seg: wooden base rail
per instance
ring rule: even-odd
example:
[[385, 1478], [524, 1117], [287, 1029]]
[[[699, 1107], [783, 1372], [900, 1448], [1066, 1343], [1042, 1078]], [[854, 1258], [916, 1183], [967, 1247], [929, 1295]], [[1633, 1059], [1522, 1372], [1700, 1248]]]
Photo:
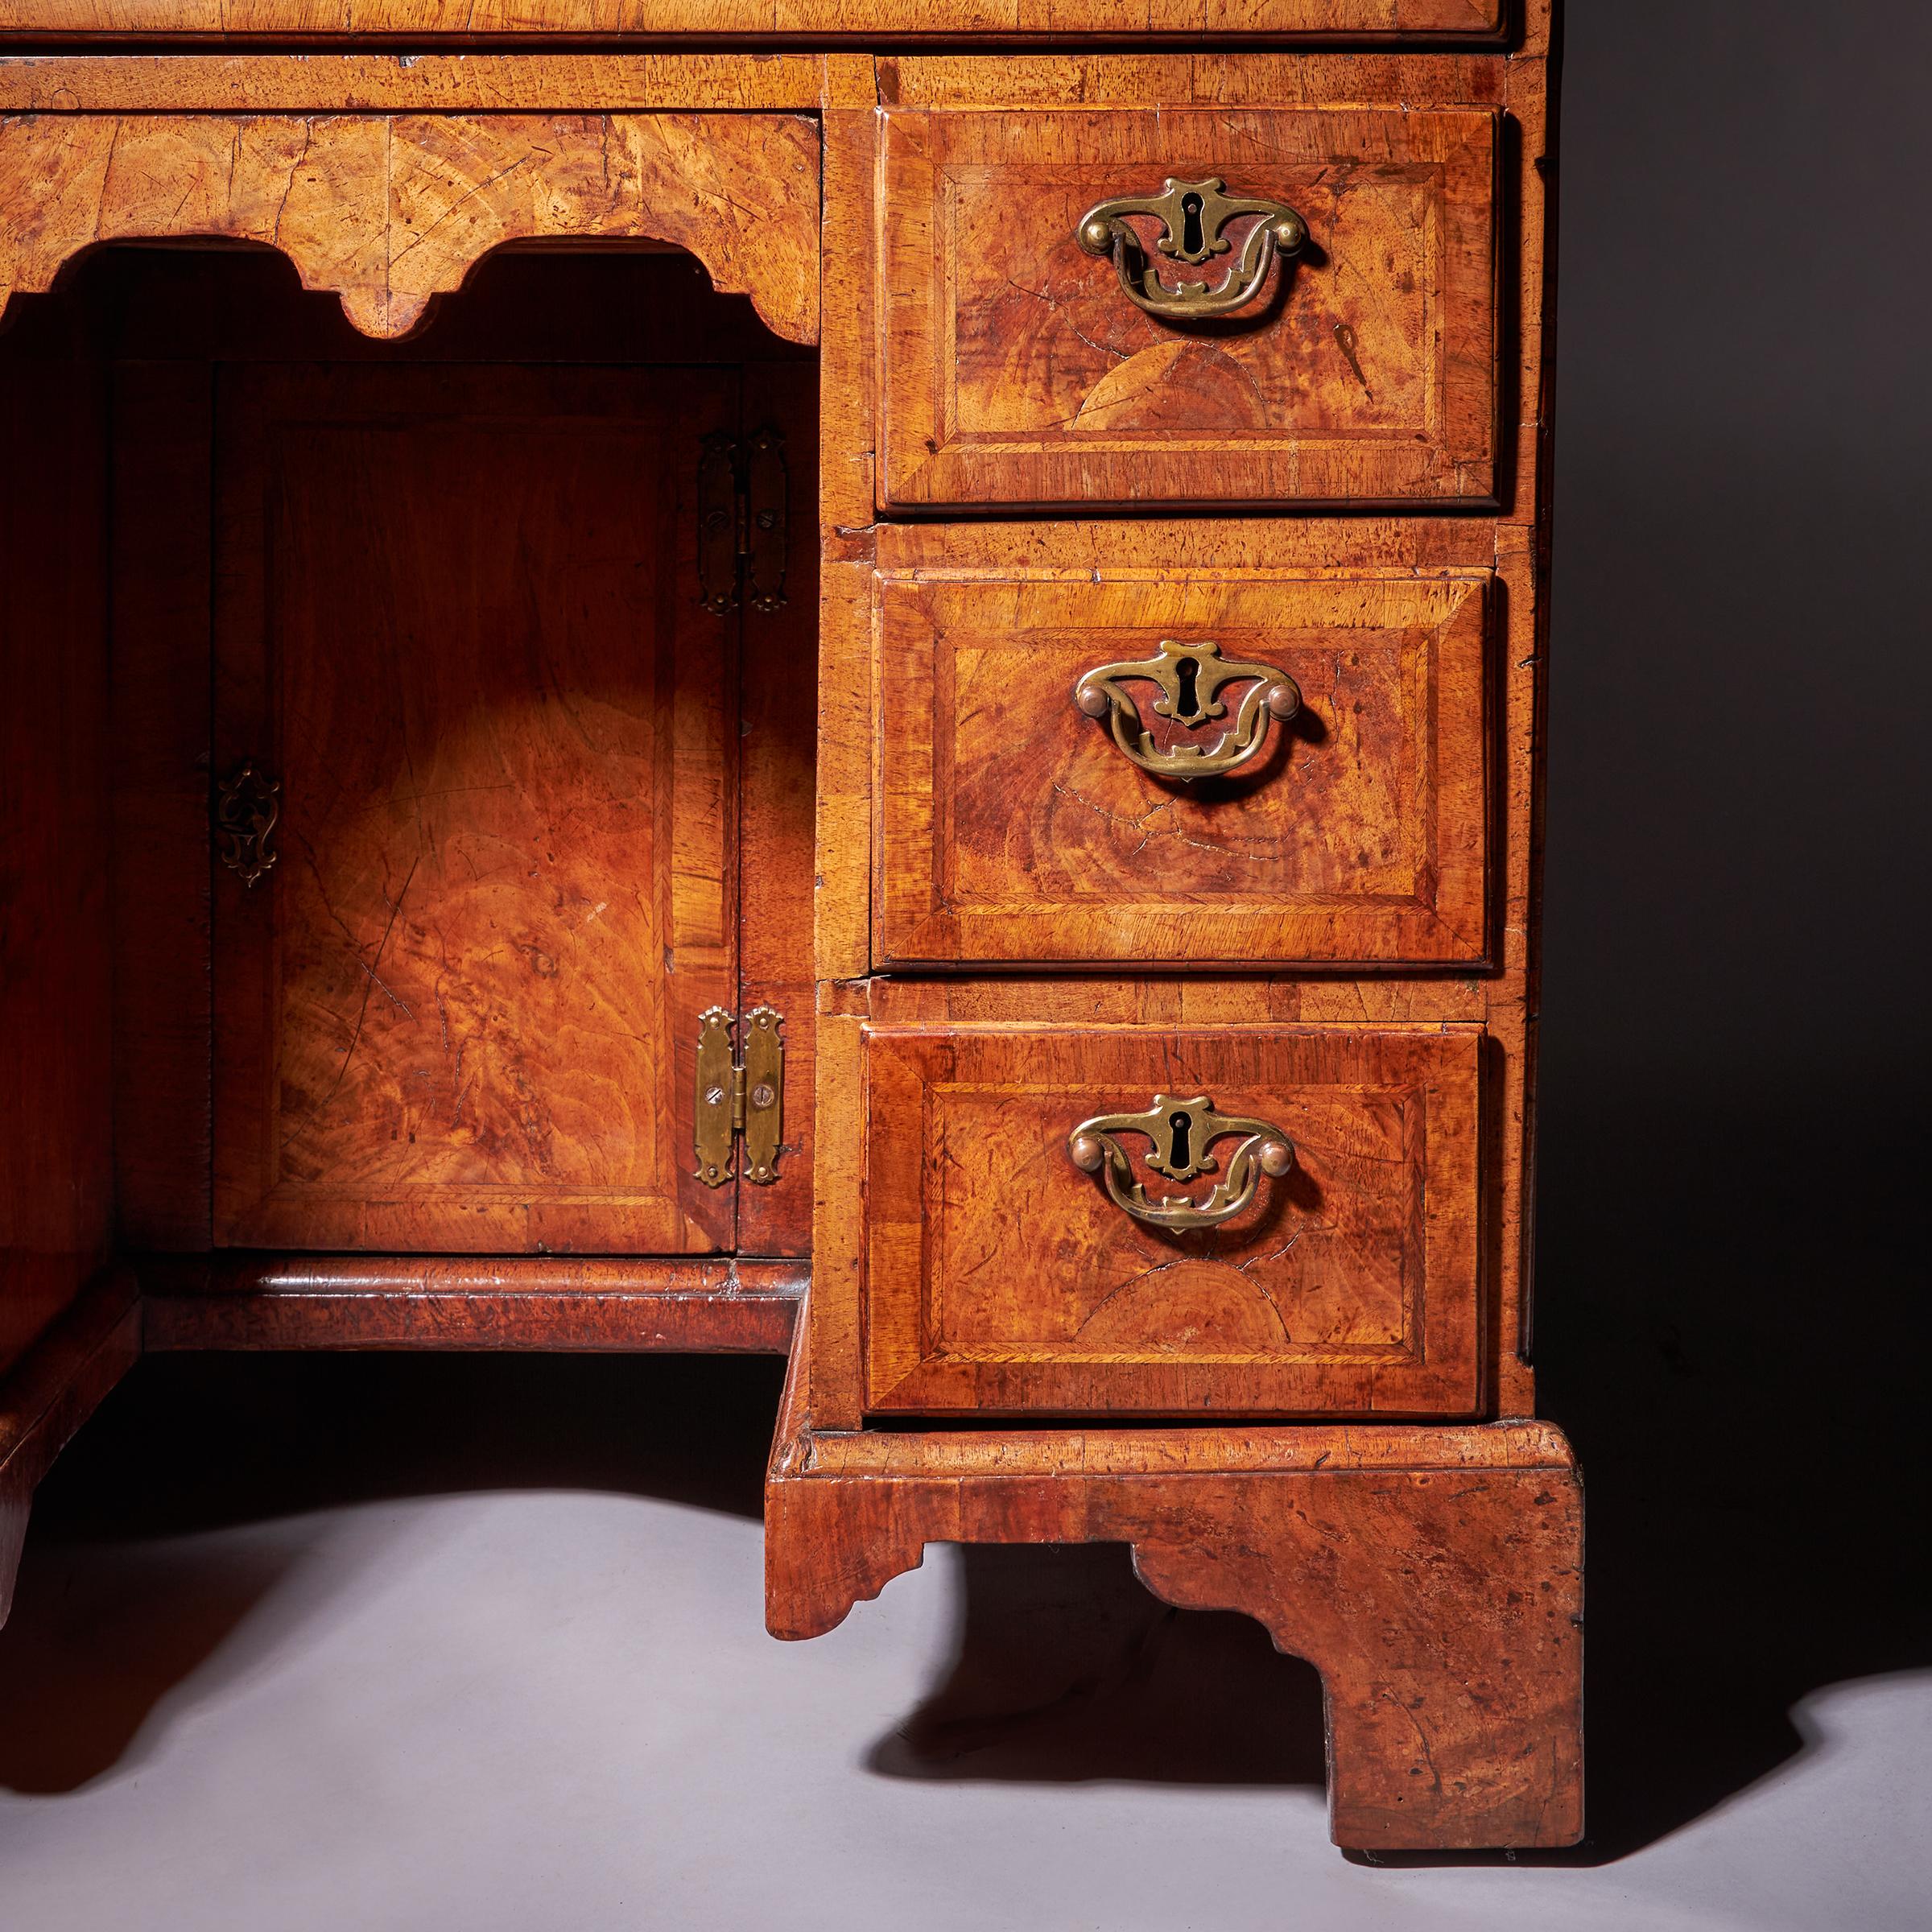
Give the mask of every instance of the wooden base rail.
[[539, 1349], [547, 1352], [786, 1352], [808, 1273], [803, 1261], [711, 1258], [658, 1261], [597, 1259], [229, 1254], [215, 1257], [142, 1258], [138, 1263], [146, 1349]]
[[34, 1492], [61, 1450], [142, 1352], [306, 1348], [784, 1354], [789, 1348], [808, 1278], [805, 1262], [727, 1257], [650, 1260], [233, 1254], [135, 1257], [104, 1271], [0, 1381], [0, 1625], [8, 1615]]
[[922, 1558], [927, 1542], [1126, 1542], [1141, 1580], [1162, 1600], [1184, 1608], [1240, 1610], [1264, 1624], [1280, 1650], [1306, 1658], [1322, 1674], [1327, 1718], [1331, 1836], [1339, 1845], [1360, 1849], [1558, 1847], [1581, 1835], [1581, 1488], [1568, 1443], [1556, 1429], [1538, 1422], [1422, 1427], [1361, 1425], [861, 1435], [812, 1431], [795, 1356], [767, 1483], [767, 1625], [781, 1638], [820, 1635]]
[[[820, 1635], [922, 1558], [928, 1542], [1125, 1542], [1147, 1587], [1177, 1607], [1241, 1610], [1321, 1673], [1327, 1703], [1331, 1832], [1338, 1844], [1366, 1849], [1567, 1845], [1581, 1833], [1581, 1488], [1568, 1443], [1549, 1424], [1230, 1426], [856, 1433], [813, 1431], [800, 1327], [766, 1486], [767, 1619], [775, 1636]], [[0, 1620], [5, 1620], [34, 1489], [59, 1451], [145, 1347], [773, 1350], [793, 1334], [807, 1275], [800, 1262], [250, 1256], [148, 1258], [105, 1272], [0, 1386]]]

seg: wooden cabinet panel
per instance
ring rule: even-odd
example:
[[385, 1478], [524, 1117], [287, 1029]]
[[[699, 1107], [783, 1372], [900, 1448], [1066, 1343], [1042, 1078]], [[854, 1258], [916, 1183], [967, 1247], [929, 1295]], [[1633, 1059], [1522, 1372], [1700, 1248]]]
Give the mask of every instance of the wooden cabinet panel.
[[258, 886], [216, 872], [215, 1236], [218, 1244], [425, 1250], [695, 1252], [731, 1245], [733, 1190], [707, 1191], [691, 1174], [692, 1092], [699, 1013], [736, 997], [736, 625], [700, 607], [691, 496], [701, 434], [736, 423], [737, 377], [729, 370], [266, 367], [225, 377], [217, 431], [217, 777], [252, 758], [279, 779], [279, 864]]
[[773, 425], [783, 435], [790, 499], [783, 606], [742, 615], [739, 772], [739, 1012], [768, 1004], [782, 1013], [785, 1054], [782, 1150], [770, 1184], [738, 1183], [737, 1247], [745, 1255], [803, 1257], [811, 1253], [815, 1017], [812, 927], [815, 852], [818, 526], [809, 510], [817, 494], [815, 369], [795, 362], [745, 366], [742, 418], [748, 428]]
[[[1212, 578], [1133, 572], [1096, 582], [882, 579], [879, 585], [874, 681], [880, 728], [876, 926], [880, 964], [1120, 961], [1479, 964], [1485, 958], [1487, 746], [1484, 701], [1485, 576], [1476, 572], [1427, 579], [1231, 572]], [[1235, 773], [1183, 782], [1146, 770], [1074, 698], [1083, 675], [1113, 663], [1158, 666], [1162, 641], [1218, 646], [1219, 663], [1286, 674], [1299, 704], [1284, 724], [1253, 707], [1253, 756]], [[1245, 695], [1266, 690], [1253, 675], [1208, 691], [1208, 658], [1185, 658], [1196, 721], [1183, 722], [1158, 683], [1141, 676], [1114, 681], [1160, 755], [1210, 749], [1240, 726]]]
[[[867, 1232], [865, 1282], [867, 1407], [877, 1413], [1472, 1414], [1479, 1401], [1479, 1030], [954, 1029], [868, 1030], [865, 1041]], [[1210, 1100], [1220, 1114], [1264, 1121], [1293, 1142], [1294, 1165], [1282, 1179], [1261, 1179], [1250, 1205], [1221, 1225], [1175, 1232], [1133, 1217], [1070, 1158], [1068, 1133], [1092, 1117], [1146, 1111], [1158, 1097]], [[1181, 1187], [1193, 1199], [1236, 1178], [1237, 1140], [1207, 1148], [1218, 1164]], [[1175, 1194], [1177, 1186], [1140, 1166], [1150, 1144], [1122, 1134], [1150, 1199]]]
[[[1496, 380], [1496, 118], [1490, 112], [1224, 109], [895, 112], [886, 114], [882, 163], [883, 501], [904, 507], [985, 503], [1489, 502], [1495, 495]], [[1088, 210], [1114, 197], [1159, 196], [1167, 181], [1224, 180], [1228, 196], [1286, 203], [1306, 221], [1310, 242], [1290, 265], [1276, 265], [1257, 299], [1231, 316], [1178, 324], [1146, 312], [1125, 292], [1113, 260], [1084, 251], [1076, 233]], [[1251, 216], [1227, 227], [1229, 250], [1191, 270], [1170, 262], [1150, 273], [1166, 287], [1199, 275], [1214, 285], [1242, 250]], [[1134, 217], [1149, 262], [1159, 262], [1160, 222]]]
[[[0, 0], [0, 32], [39, 35], [169, 32], [223, 35], [452, 35], [488, 39], [573, 34], [603, 39], [614, 33], [658, 36], [686, 31], [703, 39], [733, 35], [898, 40], [982, 33], [1114, 36], [1126, 30], [1117, 0], [923, 0], [917, 10], [882, 0]], [[1485, 39], [1500, 37], [1505, 18], [1504, 0], [1137, 0], [1131, 30], [1160, 36], [1287, 35], [1375, 39], [1397, 35]], [[667, 66], [675, 56], [654, 57]]]

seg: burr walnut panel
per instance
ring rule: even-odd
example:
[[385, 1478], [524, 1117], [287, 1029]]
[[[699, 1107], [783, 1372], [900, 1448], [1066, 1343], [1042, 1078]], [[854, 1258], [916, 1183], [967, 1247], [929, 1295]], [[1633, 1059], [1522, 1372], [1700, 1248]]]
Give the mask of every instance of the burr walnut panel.
[[[914, 10], [892, 0], [0, 0], [0, 33], [337, 36], [393, 34], [539, 39], [546, 35], [664, 35], [905, 39], [968, 35], [1079, 35], [1122, 31], [1120, 0], [925, 0]], [[1136, 0], [1133, 31], [1166, 37], [1274, 35], [1379, 39], [1403, 35], [1493, 39], [1503, 31], [1505, 0]]]
[[[899, 508], [982, 504], [1451, 502], [1493, 501], [1496, 433], [1496, 119], [1491, 112], [1173, 109], [1015, 112], [889, 110], [882, 151], [883, 501]], [[1220, 319], [1172, 322], [1130, 300], [1114, 260], [1084, 250], [1078, 234], [1088, 209], [1116, 197], [1158, 196], [1164, 182], [1217, 180], [1230, 195], [1286, 204], [1307, 222], [1307, 245], [1274, 267], [1254, 302]], [[1168, 262], [1147, 276], [1169, 288], [1199, 272], [1215, 284], [1255, 224], [1236, 216], [1199, 271]], [[1147, 260], [1158, 263], [1159, 222], [1133, 217]]]
[[[872, 1029], [865, 1038], [867, 1397], [874, 1414], [1214, 1414], [1468, 1415], [1477, 1407], [1479, 1036], [1476, 1030]], [[1069, 1154], [1069, 1134], [1094, 1117], [1145, 1111], [1158, 1095], [1265, 1123], [1294, 1146], [1290, 1170], [1259, 1181], [1249, 1205], [1219, 1225], [1176, 1230], [1134, 1217]], [[1236, 1141], [1194, 1150], [1214, 1162], [1177, 1183], [1195, 1201], [1237, 1179]], [[1146, 1199], [1157, 1203], [1178, 1185], [1139, 1164], [1150, 1147], [1125, 1133]]]
[[9, 116], [0, 130], [0, 309], [13, 291], [45, 291], [71, 257], [100, 242], [204, 234], [275, 247], [291, 259], [305, 287], [335, 291], [354, 327], [378, 338], [405, 336], [422, 322], [434, 297], [456, 289], [480, 257], [500, 245], [535, 241], [669, 242], [696, 255], [721, 290], [748, 293], [770, 328], [801, 344], [817, 341], [819, 163], [817, 129], [803, 116], [770, 114], [334, 115]]
[[732, 1190], [704, 1190], [690, 1171], [698, 1015], [736, 1000], [736, 708], [728, 623], [699, 605], [692, 493], [700, 436], [735, 419], [737, 376], [729, 370], [344, 368], [269, 367], [229, 375], [220, 398], [217, 464], [217, 776], [253, 758], [280, 779], [279, 862], [254, 887], [216, 871], [215, 1236], [219, 1245], [446, 1251], [695, 1252], [732, 1244]]
[[[880, 746], [876, 925], [880, 964], [1080, 961], [1479, 964], [1485, 958], [1487, 737], [1484, 717], [1485, 575], [1319, 576], [1241, 572], [1160, 576], [1131, 571], [1096, 582], [881, 579], [874, 665]], [[1277, 721], [1255, 702], [1253, 755], [1235, 771], [1185, 781], [1146, 769], [1074, 700], [1084, 675], [1109, 663], [1154, 664], [1170, 639], [1196, 650], [1181, 662], [1284, 674], [1294, 715]], [[1214, 696], [1189, 672], [1198, 726], [1179, 721], [1171, 695], [1144, 676], [1116, 684], [1158, 758], [1179, 745], [1183, 761], [1234, 733], [1257, 679], [1229, 681]]]

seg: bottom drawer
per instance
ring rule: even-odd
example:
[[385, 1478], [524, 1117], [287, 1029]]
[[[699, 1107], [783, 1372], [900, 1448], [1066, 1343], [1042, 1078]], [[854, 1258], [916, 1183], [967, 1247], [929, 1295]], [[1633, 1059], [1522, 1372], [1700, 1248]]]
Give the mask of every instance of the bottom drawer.
[[872, 1028], [866, 1032], [866, 1406], [875, 1414], [1471, 1415], [1480, 1402], [1479, 1030], [956, 1028]]

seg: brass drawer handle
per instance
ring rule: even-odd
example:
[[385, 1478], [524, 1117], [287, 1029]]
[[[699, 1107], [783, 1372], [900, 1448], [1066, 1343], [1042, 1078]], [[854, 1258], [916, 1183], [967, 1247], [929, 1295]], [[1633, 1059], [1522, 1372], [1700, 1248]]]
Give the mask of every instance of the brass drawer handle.
[[[1277, 1128], [1259, 1119], [1221, 1115], [1206, 1095], [1183, 1099], [1157, 1094], [1146, 1113], [1095, 1116], [1075, 1127], [1068, 1137], [1067, 1152], [1075, 1165], [1086, 1173], [1099, 1172], [1113, 1202], [1134, 1218], [1165, 1229], [1187, 1230], [1218, 1225], [1238, 1216], [1253, 1202], [1262, 1174], [1278, 1178], [1289, 1173], [1295, 1160], [1293, 1142]], [[1218, 1168], [1208, 1150], [1213, 1142], [1236, 1133], [1245, 1137], [1228, 1158], [1223, 1175], [1203, 1201], [1178, 1195], [1154, 1200], [1133, 1176], [1131, 1164], [1117, 1136], [1125, 1132], [1144, 1135], [1155, 1146], [1146, 1164], [1157, 1174], [1183, 1184]]]
[[[1166, 179], [1161, 196], [1105, 200], [1088, 210], [1075, 229], [1080, 246], [1092, 256], [1112, 256], [1123, 291], [1141, 309], [1166, 322], [1187, 322], [1223, 317], [1240, 310], [1261, 291], [1278, 252], [1285, 258], [1298, 253], [1308, 239], [1307, 225], [1297, 212], [1282, 202], [1228, 196], [1220, 178], [1211, 177], [1195, 182]], [[1232, 249], [1224, 231], [1229, 221], [1247, 215], [1262, 217], [1249, 231], [1239, 257], [1217, 285], [1179, 280], [1170, 289], [1154, 275], [1143, 243], [1125, 217], [1132, 215], [1151, 216], [1162, 222], [1163, 232], [1154, 246], [1158, 254], [1195, 266]]]
[[[1216, 642], [1189, 644], [1163, 639], [1153, 658], [1104, 664], [1086, 671], [1074, 687], [1074, 704], [1085, 716], [1108, 721], [1116, 745], [1133, 763], [1157, 777], [1185, 782], [1232, 773], [1261, 756], [1271, 721], [1290, 720], [1301, 708], [1301, 691], [1293, 679], [1269, 665], [1223, 658]], [[1121, 687], [1137, 681], [1151, 683], [1160, 687], [1152, 707], [1154, 714], [1191, 729], [1226, 716], [1228, 707], [1217, 696], [1224, 685], [1249, 680], [1230, 725], [1211, 744], [1182, 744], [1162, 751], [1142, 722], [1136, 700]]]

